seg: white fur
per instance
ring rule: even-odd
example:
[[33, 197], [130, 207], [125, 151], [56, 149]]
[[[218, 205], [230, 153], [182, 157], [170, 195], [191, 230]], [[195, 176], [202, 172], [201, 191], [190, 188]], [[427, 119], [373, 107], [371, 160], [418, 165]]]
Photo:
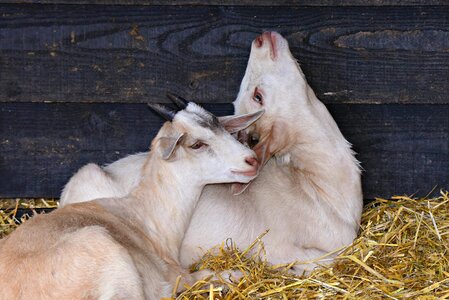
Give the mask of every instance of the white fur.
[[[184, 282], [191, 284], [206, 275], [209, 271], [188, 274], [188, 270], [181, 267], [179, 260], [179, 250], [194, 208], [205, 185], [213, 183], [247, 182], [255, 178], [257, 165], [248, 163], [248, 159], [254, 159], [255, 153], [241, 144], [221, 127], [207, 128], [196, 122], [200, 110], [200, 120], [206, 113], [190, 103], [188, 108], [176, 114], [174, 121], [165, 123], [152, 143], [152, 149], [148, 154], [129, 158], [134, 162], [139, 157], [139, 176], [122, 180], [133, 186], [126, 197], [118, 198], [104, 198], [65, 206], [47, 215], [33, 217], [0, 243], [0, 280], [2, 299], [118, 299], [157, 299], [170, 296], [177, 276], [183, 275]], [[93, 185], [102, 186], [109, 193], [121, 193], [120, 187], [113, 184], [114, 178], [92, 163], [78, 172]], [[75, 177], [67, 191], [68, 195], [87, 185]], [[189, 147], [199, 139], [208, 145], [199, 149]], [[94, 186], [91, 195], [97, 196], [101, 190]], [[249, 125], [255, 118], [238, 123]], [[170, 156], [166, 155], [168, 149], [173, 149]]]
[[[266, 229], [270, 230], [264, 239], [268, 260], [273, 263], [284, 263], [296, 260], [303, 261], [313, 260], [329, 252], [351, 243], [358, 231], [363, 203], [359, 165], [348, 143], [324, 105], [319, 101], [308, 84], [299, 66], [291, 54], [286, 40], [276, 33], [265, 33], [262, 37], [265, 41], [261, 47], [253, 43], [247, 68], [235, 105], [236, 115], [264, 108], [266, 112], [253, 128], [264, 139], [274, 127], [274, 159], [269, 160], [259, 176], [242, 195], [232, 196], [228, 185], [213, 185], [205, 188], [193, 216], [182, 245], [181, 254], [182, 264], [186, 266], [198, 258], [202, 252], [200, 248], [207, 249], [230, 237], [243, 249]], [[139, 180], [143, 157], [139, 154], [124, 158], [104, 168], [106, 177], [125, 190], [132, 188], [130, 183]], [[106, 185], [94, 186], [85, 179], [85, 196], [79, 197], [73, 193], [67, 193], [75, 179], [76, 174], [65, 188], [61, 200], [62, 204], [86, 200], [100, 190], [106, 193]], [[252, 99], [256, 87], [262, 91], [264, 104], [260, 105]], [[297, 273], [312, 269], [316, 263], [295, 266]], [[276, 56], [272, 58], [273, 50], [268, 41], [275, 40]]]

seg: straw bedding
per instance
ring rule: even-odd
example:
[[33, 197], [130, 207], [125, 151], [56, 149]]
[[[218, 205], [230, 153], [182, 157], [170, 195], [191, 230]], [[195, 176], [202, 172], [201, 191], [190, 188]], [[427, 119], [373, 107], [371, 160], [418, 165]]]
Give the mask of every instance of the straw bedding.
[[[229, 269], [237, 270], [243, 275], [240, 280], [225, 278], [212, 282], [206, 279], [195, 284], [179, 295], [172, 297], [180, 299], [341, 299], [449, 299], [449, 192], [441, 192], [439, 197], [419, 199], [401, 196], [387, 200], [378, 199], [365, 207], [362, 219], [361, 230], [358, 237], [351, 246], [341, 250], [331, 266], [318, 268], [307, 276], [297, 277], [288, 272], [289, 265], [273, 266], [264, 260], [263, 235], [247, 249], [239, 250], [229, 239], [213, 251], [208, 251], [201, 260], [192, 269], [209, 268], [218, 271]], [[14, 219], [15, 211], [21, 207], [53, 207], [57, 205], [55, 201], [40, 200], [30, 204], [20, 201], [0, 202], [0, 237], [9, 233], [17, 226]]]

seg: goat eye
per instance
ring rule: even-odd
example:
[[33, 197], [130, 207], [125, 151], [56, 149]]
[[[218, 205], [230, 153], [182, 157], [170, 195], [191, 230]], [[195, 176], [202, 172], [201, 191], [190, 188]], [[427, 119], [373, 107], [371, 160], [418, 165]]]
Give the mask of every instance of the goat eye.
[[252, 98], [254, 101], [262, 105], [263, 103], [263, 99], [262, 94], [258, 91], [257, 87], [254, 92], [254, 94]]
[[208, 145], [200, 141], [198, 141], [196, 142], [190, 146], [190, 148], [195, 150], [206, 147]]
[[252, 148], [256, 145], [258, 144], [259, 140], [259, 138], [257, 136], [253, 135], [251, 135], [249, 139], [248, 145], [249, 143], [250, 148]]

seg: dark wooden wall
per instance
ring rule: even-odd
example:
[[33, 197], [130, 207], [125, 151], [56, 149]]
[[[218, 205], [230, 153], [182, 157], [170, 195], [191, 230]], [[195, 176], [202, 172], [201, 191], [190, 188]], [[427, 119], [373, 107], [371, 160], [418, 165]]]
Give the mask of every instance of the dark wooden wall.
[[218, 114], [233, 113], [231, 105], [244, 72], [252, 39], [265, 30], [276, 30], [287, 38], [309, 81], [319, 97], [328, 107], [348, 140], [352, 142], [365, 171], [363, 175], [365, 198], [416, 193], [424, 195], [434, 187], [449, 189], [449, 1], [325, 0], [278, 1], [271, 7], [272, 1], [211, 1], [205, 6], [202, 1], [104, 1], [92, 6], [91, 1], [30, 1], [26, 4], [0, 2], [0, 197], [56, 197], [72, 173], [87, 162], [107, 163], [131, 153], [145, 150], [161, 123], [160, 119], [146, 108], [145, 102], [166, 102], [165, 91], [171, 91], [196, 100]]

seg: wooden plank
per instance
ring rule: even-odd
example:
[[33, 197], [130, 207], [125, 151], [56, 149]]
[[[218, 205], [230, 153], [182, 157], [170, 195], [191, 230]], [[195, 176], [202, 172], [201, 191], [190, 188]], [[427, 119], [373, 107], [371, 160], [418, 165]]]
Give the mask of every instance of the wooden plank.
[[[97, 104], [55, 103], [51, 104], [35, 103], [0, 103], [0, 197], [57, 197], [70, 176], [80, 167], [88, 162], [109, 163], [125, 155], [146, 150], [162, 121], [142, 104]], [[434, 187], [449, 189], [449, 105], [359, 105], [333, 104], [328, 106], [347, 139], [352, 142], [364, 169], [363, 180], [365, 198], [370, 199], [377, 196], [387, 197], [396, 194], [411, 194], [416, 192], [420, 195], [424, 195]], [[215, 104], [205, 106], [219, 115], [232, 113], [232, 106], [228, 104]]]
[[0, 1], [0, 3], [11, 3], [52, 4], [71, 4], [102, 5], [181, 5], [204, 5], [208, 6], [212, 5], [255, 6], [338, 6], [410, 6], [449, 5], [449, 1], [445, 0], [275, 0], [190, 0], [111, 0], [97, 0], [93, 1], [89, 0], [79, 0], [75, 1], [71, 0], [22, 0], [18, 1]]
[[326, 103], [449, 103], [447, 92], [449, 84], [449, 17], [448, 10], [439, 6], [399, 7], [275, 7], [191, 6], [13, 5], [0, 5], [0, 101], [67, 102], [117, 102], [140, 103], [148, 101], [164, 101], [161, 95], [170, 90], [194, 99], [212, 103], [230, 103], [235, 96], [245, 69], [251, 41], [264, 30], [277, 30], [286, 36], [308, 79], [320, 98]]
[[[147, 151], [151, 140], [155, 135], [162, 124], [162, 120], [143, 104], [78, 104], [74, 103], [60, 104], [18, 103], [1, 103], [0, 111], [0, 197], [6, 198], [18, 196], [25, 197], [32, 195], [41, 195], [45, 197], [58, 196], [64, 184], [73, 173], [81, 166], [89, 162], [109, 163], [129, 154], [141, 151]], [[212, 107], [214, 113], [232, 113], [231, 105]]]

